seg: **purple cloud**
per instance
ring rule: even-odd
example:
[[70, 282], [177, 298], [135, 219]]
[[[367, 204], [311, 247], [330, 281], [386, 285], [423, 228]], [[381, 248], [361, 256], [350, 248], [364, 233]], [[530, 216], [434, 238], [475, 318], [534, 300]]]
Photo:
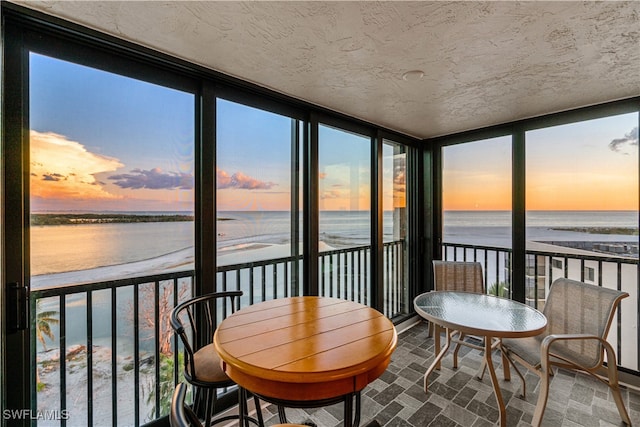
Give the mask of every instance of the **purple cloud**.
[[169, 172], [164, 172], [159, 168], [155, 168], [150, 170], [133, 169], [131, 173], [114, 175], [108, 177], [108, 179], [113, 180], [115, 185], [121, 188], [136, 189], [144, 189], [165, 190], [176, 189], [189, 190], [194, 188], [194, 178], [192, 174]]
[[622, 138], [618, 138], [614, 139], [609, 143], [609, 147], [612, 151], [619, 152], [621, 148], [625, 145], [638, 145], [638, 127], [636, 127], [633, 129]]
[[54, 174], [43, 174], [42, 179], [44, 181], [59, 181], [67, 178], [63, 175], [56, 173], [52, 173]]

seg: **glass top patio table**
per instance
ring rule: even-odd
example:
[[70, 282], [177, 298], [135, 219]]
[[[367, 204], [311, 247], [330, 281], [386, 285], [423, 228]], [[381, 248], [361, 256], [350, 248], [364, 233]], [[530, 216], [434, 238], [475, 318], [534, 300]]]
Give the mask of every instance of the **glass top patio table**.
[[[434, 324], [435, 344], [434, 349], [436, 356], [424, 375], [424, 390], [428, 393], [428, 376], [435, 368], [439, 367], [440, 362], [446, 353], [452, 340], [450, 330], [483, 337], [484, 347], [478, 347], [484, 351], [483, 363], [489, 372], [499, 411], [499, 423], [501, 427], [506, 427], [506, 409], [494, 367], [491, 355], [494, 348], [493, 343], [494, 338], [518, 338], [538, 335], [543, 332], [547, 324], [547, 319], [542, 313], [534, 308], [516, 301], [490, 295], [465, 292], [441, 291], [432, 291], [417, 296], [414, 300], [414, 307], [417, 313]], [[443, 326], [447, 330], [445, 334], [447, 341], [445, 347], [440, 351], [440, 330]]]
[[515, 338], [539, 335], [546, 327], [547, 321], [545, 316], [539, 311], [529, 306], [516, 301], [491, 295], [463, 292], [435, 291], [422, 294], [415, 298], [414, 305], [417, 313], [422, 317], [443, 327], [462, 331], [468, 334], [497, 337], [511, 337]]

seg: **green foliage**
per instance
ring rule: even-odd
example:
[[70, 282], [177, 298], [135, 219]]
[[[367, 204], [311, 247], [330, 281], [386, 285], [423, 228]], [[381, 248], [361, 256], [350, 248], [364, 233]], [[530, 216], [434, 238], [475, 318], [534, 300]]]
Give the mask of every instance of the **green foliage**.
[[487, 294], [494, 295], [500, 297], [508, 298], [510, 296], [509, 293], [509, 289], [506, 282], [499, 282], [493, 284], [488, 288], [487, 293]]
[[[175, 386], [174, 383], [174, 369], [180, 369], [179, 381], [182, 377], [181, 367], [184, 365], [184, 357], [182, 352], [178, 352], [178, 366], [174, 367], [174, 359], [172, 354], [160, 354], [159, 390], [160, 402], [160, 407], [159, 412], [161, 416], [167, 415], [170, 410], [171, 400]], [[148, 415], [149, 419], [156, 419], [156, 390], [155, 383], [152, 381], [144, 388], [143, 393], [146, 389], [146, 403], [152, 406]]]
[[37, 226], [48, 225], [66, 225], [112, 223], [135, 223], [158, 222], [172, 222], [193, 221], [195, 216], [189, 215], [139, 215], [117, 214], [95, 214], [88, 213], [84, 214], [31, 214], [31, 225]]
[[45, 351], [47, 351], [45, 337], [47, 337], [52, 341], [55, 339], [54, 335], [51, 329], [51, 324], [58, 324], [59, 320], [53, 316], [58, 316], [58, 311], [50, 310], [52, 311], [40, 311], [40, 304], [41, 300], [37, 300], [36, 307], [36, 335], [37, 339], [41, 342]]
[[557, 230], [577, 232], [583, 233], [598, 234], [627, 235], [638, 235], [639, 231], [638, 227], [555, 227], [551, 230]]
[[[59, 320], [55, 317], [59, 314], [56, 310], [42, 311], [40, 305], [42, 300], [38, 299], [36, 302], [36, 312], [35, 327], [36, 337], [42, 344], [44, 350], [47, 351], [45, 337], [49, 338], [52, 342], [55, 338], [51, 328], [51, 324], [58, 324]], [[38, 393], [45, 389], [46, 385], [40, 381], [40, 375], [39, 368], [36, 363], [35, 372], [36, 370], [36, 389]]]

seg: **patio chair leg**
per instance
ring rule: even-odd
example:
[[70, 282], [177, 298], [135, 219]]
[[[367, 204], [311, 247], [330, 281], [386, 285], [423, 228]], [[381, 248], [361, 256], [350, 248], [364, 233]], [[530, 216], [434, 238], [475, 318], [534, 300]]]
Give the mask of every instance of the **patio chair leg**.
[[511, 365], [520, 379], [522, 385], [521, 398], [526, 399], [526, 381], [522, 372], [518, 368], [518, 367], [511, 357], [509, 357], [509, 351], [500, 344], [500, 348], [502, 356], [503, 370], [505, 381], [510, 381], [511, 377], [510, 370], [510, 365]]
[[629, 414], [626, 409], [624, 404], [619, 386], [616, 381], [615, 388], [611, 385], [610, 386], [614, 399], [620, 415], [624, 423], [630, 426], [632, 425]]
[[481, 366], [478, 372], [477, 379], [481, 381], [483, 380], [484, 375], [486, 371], [486, 362], [483, 357], [482, 363], [481, 361]]
[[503, 370], [504, 378], [505, 381], [510, 381], [511, 378], [510, 369], [508, 356], [507, 356], [505, 351], [501, 348], [501, 353]]
[[454, 350], [453, 355], [453, 368], [456, 369], [458, 368], [458, 353], [460, 349], [461, 345], [461, 342], [464, 341], [465, 335], [465, 334], [458, 331], [456, 331], [451, 334], [452, 341], [453, 340], [455, 335], [457, 335], [456, 341], [458, 341]]
[[538, 399], [532, 422], [532, 426], [539, 427], [541, 424], [544, 414], [548, 397], [550, 379], [548, 373], [543, 371], [541, 377], [540, 383], [540, 387]]
[[613, 349], [609, 343], [604, 343], [608, 361], [615, 361], [607, 364], [608, 376], [608, 385], [612, 393], [620, 415], [624, 423], [630, 426], [632, 425], [629, 415], [625, 407], [621, 393], [618, 380], [618, 373], [615, 356]]

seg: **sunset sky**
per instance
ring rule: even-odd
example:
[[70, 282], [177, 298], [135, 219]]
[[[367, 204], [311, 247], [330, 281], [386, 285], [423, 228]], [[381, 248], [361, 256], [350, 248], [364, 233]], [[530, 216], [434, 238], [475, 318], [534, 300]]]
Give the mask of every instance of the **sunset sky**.
[[[526, 206], [528, 210], [638, 210], [638, 114], [634, 113], [526, 132]], [[445, 210], [511, 210], [511, 137], [501, 137], [492, 139], [445, 147], [443, 166], [443, 205]]]
[[[31, 178], [32, 211], [90, 210], [95, 211], [192, 211], [194, 178], [194, 95], [37, 55], [32, 53], [30, 74]], [[554, 210], [590, 209], [636, 210], [638, 206], [638, 114], [628, 114], [610, 118], [530, 132], [527, 136], [527, 209]], [[218, 210], [290, 210], [291, 119], [221, 100], [218, 104], [217, 166]], [[445, 148], [444, 157], [444, 208], [452, 210], [509, 210], [511, 206], [511, 150], [509, 137]], [[320, 127], [320, 208], [330, 210], [367, 210], [370, 203], [370, 164], [368, 139], [327, 127]], [[390, 185], [385, 188], [385, 198], [392, 199]]]

